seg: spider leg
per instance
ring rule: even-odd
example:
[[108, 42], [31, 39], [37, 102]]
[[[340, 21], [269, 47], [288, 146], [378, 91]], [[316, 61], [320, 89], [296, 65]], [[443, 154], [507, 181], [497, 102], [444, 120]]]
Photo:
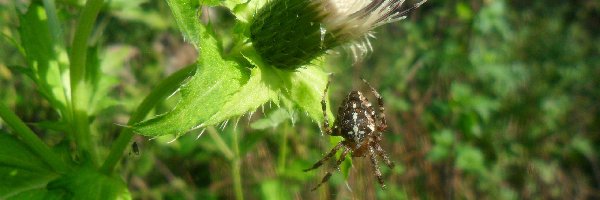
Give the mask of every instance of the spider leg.
[[375, 152], [372, 146], [369, 146], [369, 157], [374, 168], [377, 179], [383, 190], [384, 189], [386, 188], [384, 182], [376, 157]]
[[310, 168], [303, 170], [305, 172], [315, 169], [319, 167], [326, 161], [332, 157], [343, 145], [343, 141], [341, 142], [340, 142], [324, 157], [316, 163]]
[[387, 127], [387, 122], [385, 117], [384, 108], [384, 104], [383, 99], [379, 93], [364, 79], [361, 80], [371, 89], [371, 91], [376, 98], [377, 98], [379, 111], [378, 119], [379, 121], [377, 128], [378, 131], [381, 132], [385, 131]]
[[386, 152], [383, 149], [379, 144], [375, 144], [373, 145], [377, 147], [375, 149], [377, 153], [380, 157], [381, 157], [387, 166], [391, 169], [393, 169], [395, 165], [390, 159]]
[[[344, 149], [340, 156], [340, 157], [337, 161], [335, 166], [335, 170], [339, 170], [339, 167], [344, 160], [345, 160], [346, 156], [349, 151], [349, 149], [345, 148], [347, 149]], [[328, 181], [332, 174], [332, 170], [328, 170], [326, 174], [323, 178], [321, 182], [318, 185], [311, 189], [311, 191], [313, 191], [320, 187], [322, 184]]]
[[323, 129], [324, 130], [326, 134], [331, 135], [332, 133], [327, 115], [326, 96], [329, 86], [331, 82], [331, 78], [329, 78], [324, 91], [323, 94], [321, 103], [322, 107], [323, 114], [324, 118]]

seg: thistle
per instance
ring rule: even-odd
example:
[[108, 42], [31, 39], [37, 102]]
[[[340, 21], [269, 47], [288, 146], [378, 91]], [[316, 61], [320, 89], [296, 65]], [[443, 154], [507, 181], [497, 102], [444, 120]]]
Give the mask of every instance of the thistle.
[[400, 20], [405, 18], [405, 14], [423, 4], [426, 0], [421, 1], [408, 9], [402, 9], [403, 0], [272, 0], [255, 14], [250, 29], [251, 39], [255, 48], [267, 63], [281, 69], [293, 70], [309, 63], [315, 58], [336, 47], [341, 46], [348, 46], [356, 58], [361, 57], [372, 49], [368, 37], [372, 37], [371, 30], [381, 25]]

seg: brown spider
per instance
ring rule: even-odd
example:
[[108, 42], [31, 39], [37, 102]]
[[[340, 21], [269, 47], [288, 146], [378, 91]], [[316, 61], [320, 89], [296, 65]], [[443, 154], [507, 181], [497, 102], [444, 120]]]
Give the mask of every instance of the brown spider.
[[[393, 163], [380, 145], [382, 138], [381, 132], [386, 131], [387, 125], [384, 113], [383, 100], [380, 95], [366, 80], [361, 79], [369, 88], [378, 101], [379, 112], [376, 114], [370, 102], [363, 95], [360, 91], [351, 91], [345, 99], [339, 109], [333, 128], [330, 127], [326, 112], [326, 105], [325, 98], [330, 82], [326, 86], [321, 104], [323, 109], [324, 119], [323, 129], [326, 134], [334, 136], [341, 136], [345, 139], [338, 143], [329, 153], [310, 168], [303, 171], [306, 172], [318, 168], [326, 161], [332, 157], [340, 148], [345, 147], [335, 165], [335, 169], [339, 170], [339, 166], [345, 159], [347, 154], [351, 153], [353, 157], [369, 157], [375, 171], [375, 175], [381, 187], [385, 189], [385, 185], [380, 170], [376, 156], [382, 157], [385, 164], [391, 168], [395, 167]], [[318, 185], [312, 189], [314, 191], [324, 183], [328, 181], [332, 173], [329, 169], [326, 174]]]

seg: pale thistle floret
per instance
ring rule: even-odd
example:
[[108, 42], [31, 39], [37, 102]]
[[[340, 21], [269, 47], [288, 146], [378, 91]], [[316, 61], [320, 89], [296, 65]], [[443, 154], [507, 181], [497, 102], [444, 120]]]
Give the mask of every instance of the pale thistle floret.
[[401, 20], [406, 18], [405, 14], [426, 2], [428, 0], [422, 0], [409, 9], [401, 10], [404, 0], [314, 0], [314, 3], [321, 9], [321, 13], [324, 17], [322, 21], [327, 30], [333, 31], [340, 39], [344, 40], [353, 41], [346, 45], [350, 50], [356, 60], [364, 57], [367, 53], [372, 51], [372, 47], [369, 39], [375, 37], [370, 31], [379, 26], [389, 23]]
[[423, 4], [426, 0], [421, 1], [408, 9], [401, 8], [405, 0], [271, 0], [268, 4], [255, 14], [250, 30], [250, 36], [255, 48], [267, 63], [283, 69], [295, 69], [309, 63], [313, 59], [338, 46], [343, 46], [349, 49], [357, 61], [373, 49], [368, 38], [373, 38], [371, 31], [378, 26], [403, 19], [405, 14]]

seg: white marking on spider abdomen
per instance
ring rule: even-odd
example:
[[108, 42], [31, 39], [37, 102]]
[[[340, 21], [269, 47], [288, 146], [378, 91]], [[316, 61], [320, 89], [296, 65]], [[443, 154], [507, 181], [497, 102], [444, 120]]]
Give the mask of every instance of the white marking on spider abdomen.
[[359, 141], [362, 137], [362, 133], [360, 132], [364, 132], [362, 131], [359, 132], [358, 126], [355, 124], [353, 127], [353, 131], [351, 131], [355, 134], [359, 134], [357, 136], [353, 136], [353, 138], [356, 142], [360, 142]]
[[369, 124], [368, 127], [372, 132], [373, 130], [374, 132], [375, 128], [373, 124]]

